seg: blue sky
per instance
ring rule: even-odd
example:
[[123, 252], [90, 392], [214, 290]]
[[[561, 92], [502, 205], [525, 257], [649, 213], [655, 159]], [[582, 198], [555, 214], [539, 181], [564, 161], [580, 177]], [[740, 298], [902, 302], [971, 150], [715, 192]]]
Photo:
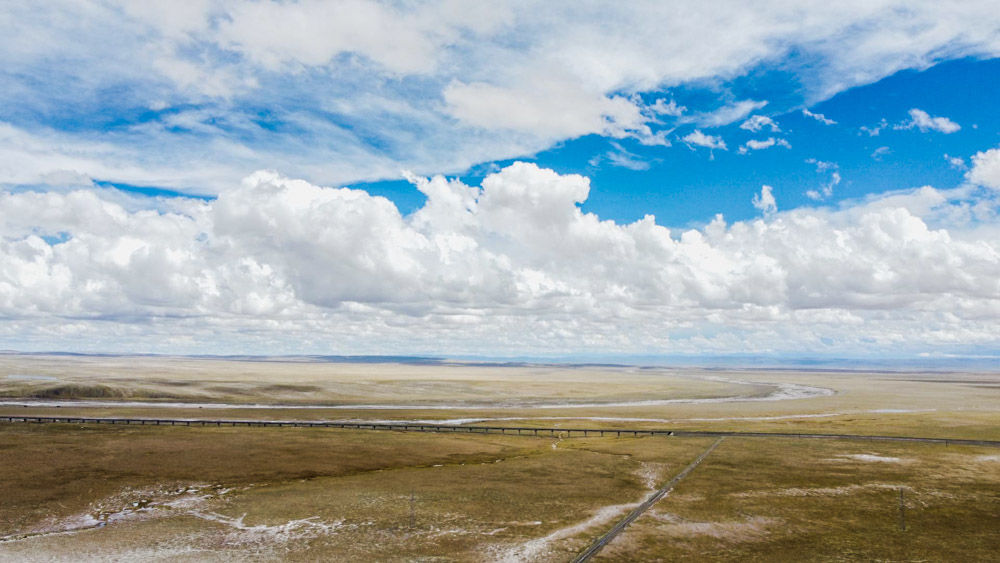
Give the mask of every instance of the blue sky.
[[0, 11], [0, 137], [0, 348], [187, 353], [422, 354], [505, 357], [756, 355], [808, 357], [995, 357], [1000, 351], [1000, 111], [1000, 16], [991, 2], [852, 1], [832, 6], [779, 2], [655, 3], [429, 3], [201, 0], [170, 5], [52, 0], [8, 3]]
[[[594, 135], [564, 141], [547, 150], [513, 159], [482, 163], [456, 176], [468, 183], [478, 183], [486, 172], [519, 160], [529, 160], [562, 173], [577, 173], [591, 178], [593, 188], [584, 208], [608, 219], [629, 223], [652, 213], [662, 223], [681, 227], [709, 222], [717, 212], [733, 220], [745, 220], [760, 214], [750, 201], [762, 184], [772, 185], [783, 206], [835, 205], [837, 201], [926, 185], [949, 189], [963, 183], [966, 169], [945, 157], [967, 160], [982, 148], [1000, 144], [1000, 112], [981, 111], [1000, 88], [1000, 60], [964, 59], [944, 62], [923, 70], [907, 69], [868, 85], [852, 88], [806, 109], [837, 122], [829, 125], [802, 114], [803, 102], [792, 77], [784, 75], [752, 75], [716, 89], [742, 93], [749, 98], [776, 98], [752, 114], [767, 116], [779, 125], [779, 133], [767, 127], [756, 133], [740, 128], [746, 118], [717, 128], [663, 123], [662, 128], [671, 131], [672, 146], [644, 146], [635, 140], [620, 140]], [[405, 213], [420, 208], [425, 198], [406, 180], [356, 183], [356, 187], [391, 198]], [[719, 109], [718, 92], [684, 88], [646, 95], [674, 100], [694, 114]], [[909, 120], [909, 109], [923, 109], [933, 116], [947, 116], [962, 128], [951, 134], [892, 128]], [[678, 139], [697, 129], [722, 137], [730, 150], [695, 149]], [[792, 148], [778, 146], [739, 154], [739, 146], [750, 139], [784, 138]], [[842, 180], [822, 202], [808, 198], [806, 192], [829, 186], [833, 170], [839, 171]], [[876, 128], [884, 120], [888, 123], [874, 136], [860, 128]], [[626, 155], [626, 162], [616, 164], [608, 154]], [[821, 171], [812, 160], [833, 164]]]

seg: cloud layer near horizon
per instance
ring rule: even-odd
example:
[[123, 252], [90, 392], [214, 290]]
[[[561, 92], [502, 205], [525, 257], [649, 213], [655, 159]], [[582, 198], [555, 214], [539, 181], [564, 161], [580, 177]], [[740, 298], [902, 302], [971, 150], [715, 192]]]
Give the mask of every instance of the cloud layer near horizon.
[[801, 208], [729, 225], [720, 216], [703, 228], [672, 232], [649, 217], [623, 226], [580, 210], [589, 193], [589, 179], [518, 163], [486, 177], [479, 187], [440, 177], [410, 179], [428, 198], [416, 213], [403, 217], [391, 202], [359, 190], [325, 188], [262, 170], [210, 202], [186, 199], [136, 200], [112, 190], [0, 193], [0, 311], [3, 340], [23, 349], [57, 348], [187, 352], [296, 352], [489, 354], [515, 350], [525, 353], [865, 352], [906, 354], [1000, 346], [1000, 238], [997, 225], [1000, 150], [977, 154], [967, 185], [949, 192], [926, 187], [857, 202], [837, 210]]

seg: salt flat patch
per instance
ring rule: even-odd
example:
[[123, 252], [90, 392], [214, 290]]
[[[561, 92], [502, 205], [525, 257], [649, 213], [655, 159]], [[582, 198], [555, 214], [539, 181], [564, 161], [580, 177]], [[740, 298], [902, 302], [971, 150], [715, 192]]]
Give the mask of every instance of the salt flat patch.
[[6, 379], [14, 380], [35, 381], [57, 381], [60, 379], [53, 376], [30, 374], [10, 374], [6, 376]]
[[884, 456], [873, 454], [845, 454], [837, 456], [837, 458], [851, 459], [853, 460], [869, 462], [890, 463], [906, 463], [912, 460], [910, 460], [896, 457]]
[[[103, 546], [99, 549], [92, 547], [85, 548], [78, 546], [59, 547], [49, 550], [31, 551], [30, 556], [22, 558], [15, 557], [10, 560], [43, 561], [71, 561], [75, 563], [116, 563], [127, 561], [245, 561], [247, 557], [225, 557], [224, 553], [199, 547], [193, 544], [187, 545], [182, 541], [174, 541], [168, 545], [134, 546], [127, 547]], [[206, 557], [206, 553], [211, 553], [211, 558]]]
[[507, 549], [498, 554], [492, 554], [490, 558], [505, 563], [516, 563], [535, 560], [547, 553], [551, 544], [557, 541], [575, 536], [593, 527], [611, 522], [620, 515], [638, 506], [639, 503], [606, 506], [599, 509], [588, 519], [573, 525], [556, 530], [543, 537], [534, 539]]
[[288, 521], [277, 525], [268, 525], [264, 524], [248, 525], [244, 522], [246, 514], [236, 517], [231, 517], [216, 513], [196, 510], [191, 510], [187, 514], [203, 520], [214, 522], [229, 528], [226, 538], [226, 545], [267, 544], [282, 544], [295, 541], [300, 541], [334, 533], [344, 525], [344, 521], [326, 522], [320, 521], [318, 517], [312, 517]]
[[670, 398], [599, 402], [566, 400], [560, 401], [445, 402], [429, 402], [422, 404], [308, 404], [200, 402], [170, 402], [125, 400], [119, 401], [98, 400], [8, 399], [0, 401], [1, 406], [68, 407], [94, 407], [99, 408], [122, 407], [233, 409], [308, 409], [393, 411], [398, 410], [542, 410], [587, 408], [622, 408], [668, 406], [682, 404], [710, 404], [748, 402], [788, 401], [830, 396], [836, 393], [833, 389], [792, 383], [776, 383], [749, 381], [716, 377], [704, 377], [705, 380], [722, 382], [733, 385], [771, 386], [771, 393], [761, 396], [733, 395], [729, 396], [694, 398]]
[[761, 490], [731, 493], [733, 497], [742, 498], [776, 496], [781, 497], [840, 496], [848, 495], [860, 492], [878, 490], [894, 490], [903, 489], [910, 490], [909, 487], [896, 484], [884, 483], [867, 483], [842, 486], [838, 487], [827, 487], [805, 488], [795, 487], [773, 490]]
[[641, 461], [640, 466], [636, 471], [636, 475], [642, 480], [646, 488], [650, 490], [654, 490], [657, 489], [657, 482], [664, 468], [667, 467], [667, 464], [661, 463]]
[[25, 532], [0, 537], [0, 542], [10, 542], [45, 536], [69, 534], [120, 523], [145, 520], [151, 518], [176, 515], [180, 511], [188, 511], [199, 507], [231, 491], [222, 487], [202, 484], [197, 484], [173, 489], [152, 488], [138, 489], [129, 488], [94, 503], [87, 512], [63, 518], [52, 518]]
[[773, 518], [754, 516], [741, 521], [698, 522], [673, 520], [657, 526], [658, 534], [674, 537], [707, 536], [712, 538], [730, 541], [749, 541], [759, 538], [768, 534], [770, 528], [779, 524], [779, 520]]
[[385, 424], [419, 424], [457, 426], [489, 422], [542, 421], [584, 421], [607, 422], [633, 422], [670, 424], [688, 422], [762, 421], [773, 421], [803, 419], [827, 418], [865, 414], [910, 413], [934, 412], [938, 409], [872, 409], [868, 410], [838, 411], [815, 413], [796, 413], [776, 415], [756, 416], [702, 417], [666, 418], [598, 416], [536, 416], [530, 415], [502, 417], [476, 417], [429, 419], [379, 419], [357, 418], [329, 420], [328, 422], [344, 423]]

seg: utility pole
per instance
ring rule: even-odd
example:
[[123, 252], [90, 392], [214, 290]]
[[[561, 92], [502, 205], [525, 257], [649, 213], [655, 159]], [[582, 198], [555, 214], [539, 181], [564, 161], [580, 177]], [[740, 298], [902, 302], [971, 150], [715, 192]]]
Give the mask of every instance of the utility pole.
[[904, 495], [904, 491], [901, 486], [899, 489], [899, 527], [900, 531], [906, 531], [905, 512]]
[[414, 492], [411, 488], [410, 502], [409, 507], [409, 527], [412, 531], [415, 526], [415, 501]]

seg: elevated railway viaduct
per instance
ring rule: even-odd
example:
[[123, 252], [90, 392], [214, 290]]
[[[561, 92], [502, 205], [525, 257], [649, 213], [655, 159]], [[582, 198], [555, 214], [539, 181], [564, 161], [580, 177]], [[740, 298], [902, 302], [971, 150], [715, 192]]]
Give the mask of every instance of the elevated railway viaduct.
[[516, 435], [523, 436], [554, 436], [575, 437], [608, 436], [719, 437], [787, 438], [808, 439], [829, 439], [929, 443], [949, 445], [1000, 447], [1000, 441], [951, 438], [876, 435], [721, 431], [671, 429], [593, 428], [537, 427], [471, 425], [454, 425], [423, 423], [402, 423], [350, 421], [304, 421], [282, 420], [218, 419], [195, 419], [57, 416], [17, 415], [0, 415], [0, 423], [55, 424], [84, 424], [224, 427], [274, 427], [325, 428], [359, 430]]

